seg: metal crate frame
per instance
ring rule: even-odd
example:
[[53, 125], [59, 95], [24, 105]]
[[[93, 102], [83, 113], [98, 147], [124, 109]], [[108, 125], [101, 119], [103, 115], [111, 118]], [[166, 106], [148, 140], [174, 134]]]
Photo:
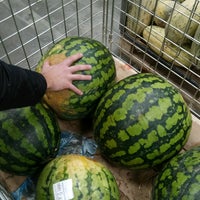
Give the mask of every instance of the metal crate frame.
[[[26, 0], [19, 2], [15, 2], [12, 0], [4, 0], [0, 2], [11, 12], [6, 15], [1, 14], [0, 25], [1, 31], [8, 24], [12, 25], [14, 30], [7, 29], [12, 32], [7, 33], [5, 32], [1, 33], [0, 42], [1, 47], [0, 58], [8, 62], [25, 67], [34, 68], [37, 63], [32, 61], [31, 59], [34, 55], [39, 54], [34, 59], [38, 60], [46, 51], [49, 48], [58, 41], [63, 38], [69, 36], [74, 35], [90, 37], [99, 40], [105, 44], [107, 43], [106, 39], [107, 35], [106, 25], [108, 24], [106, 15], [108, 4], [107, 0], [102, 1], [102, 10], [99, 9], [95, 10], [95, 6], [100, 1], [96, 0], [87, 0], [88, 5], [82, 5], [81, 1], [75, 0], [66, 1], [64, 0], [59, 0], [56, 9], [51, 9], [51, 4], [57, 4], [52, 1], [42, 0]], [[34, 48], [33, 41], [36, 46], [35, 51], [30, 53], [27, 47], [30, 43]], [[44, 12], [40, 17], [35, 11], [40, 9], [40, 4]], [[14, 58], [18, 53], [20, 49], [23, 56], [23, 58], [16, 59]], [[31, 37], [26, 39], [25, 33], [30, 34], [32, 30], [34, 32]], [[59, 12], [61, 21], [56, 21], [56, 16]], [[87, 19], [83, 12], [89, 13]], [[88, 30], [84, 29], [84, 25], [90, 28]], [[26, 23], [24, 18], [29, 18]], [[45, 43], [45, 38], [49, 40]], [[97, 23], [97, 18], [100, 19]], [[2, 10], [1, 13], [6, 12]], [[18, 6], [20, 8], [14, 8]]]

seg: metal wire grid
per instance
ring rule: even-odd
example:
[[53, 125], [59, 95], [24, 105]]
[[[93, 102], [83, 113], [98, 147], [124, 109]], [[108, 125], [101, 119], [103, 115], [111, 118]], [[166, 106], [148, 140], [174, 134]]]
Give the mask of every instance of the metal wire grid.
[[[131, 27], [127, 25], [128, 20], [135, 24], [147, 26], [143, 22], [139, 20], [140, 13], [148, 13], [151, 20], [149, 26], [155, 25], [155, 18], [158, 18], [166, 24], [165, 26], [170, 26], [171, 20], [169, 15], [169, 20], [166, 21], [161, 18], [155, 14], [155, 10], [159, 2], [167, 2], [162, 0], [156, 1], [154, 10], [149, 10], [140, 3], [143, 1], [131, 0], [127, 0], [123, 2], [121, 9], [120, 30], [121, 28], [121, 38], [123, 38], [123, 45], [125, 42], [127, 49], [123, 48], [125, 45], [122, 46], [122, 52], [126, 55], [126, 59], [133, 65], [136, 63], [138, 72], [149, 71], [160, 75], [168, 80], [172, 83], [181, 91], [194, 114], [200, 117], [200, 69], [197, 69], [196, 64], [194, 61], [195, 59], [199, 61], [199, 57], [195, 55], [191, 54], [190, 49], [185, 49], [182, 44], [177, 44], [167, 38], [167, 34], [165, 35], [163, 44], [161, 48], [156, 50], [160, 52], [153, 51], [150, 47], [150, 43], [154, 49], [158, 47], [150, 42], [150, 36], [155, 35], [155, 31], [150, 27], [150, 33], [148, 39], [144, 39], [142, 34], [136, 33]], [[194, 6], [190, 11], [189, 20], [183, 33], [184, 37], [188, 38], [192, 41], [196, 40], [187, 33], [187, 31], [191, 22], [195, 22], [200, 25], [199, 20], [194, 20], [194, 13], [197, 7], [200, 9], [200, 1], [196, 0]], [[176, 55], [177, 56], [171, 57], [168, 54], [172, 61], [170, 62], [163, 58], [165, 47], [164, 43], [169, 41], [177, 48]], [[189, 61], [189, 67], [183, 64], [177, 59], [180, 53], [180, 51], [184, 51], [191, 56], [189, 57], [196, 58]], [[130, 11], [131, 5], [139, 8], [138, 18], [131, 15]], [[176, 6], [178, 4], [178, 0], [175, 1], [171, 12], [171, 17], [173, 12], [180, 12]], [[200, 15], [197, 14], [199, 18], [200, 20]], [[198, 45], [199, 42], [200, 41], [196, 41]], [[160, 33], [157, 33], [158, 37]], [[182, 58], [186, 60], [188, 58]], [[177, 27], [172, 27], [175, 29]], [[199, 46], [200, 49], [200, 43]]]
[[0, 58], [8, 62], [25, 67], [33, 68], [41, 57], [52, 44], [67, 36], [75, 35], [89, 37], [99, 40], [105, 44], [107, 44], [108, 32], [108, 13], [115, 4], [115, 2], [102, 0], [88, 0], [84, 1], [76, 0], [60, 0], [56, 1], [50, 0], [43, 0], [39, 1], [33, 0], [25, 0], [19, 1], [9, 0], [5, 0], [0, 2], [0, 52]]
[[[75, 35], [88, 37], [96, 39], [105, 44], [115, 56], [131, 66], [138, 72], [149, 71], [156, 73], [169, 80], [184, 94], [193, 113], [200, 117], [200, 101], [199, 97], [200, 93], [200, 80], [199, 71], [193, 68], [191, 62], [191, 68], [179, 67], [175, 67], [174, 62], [169, 63], [161, 57], [161, 54], [157, 55], [148, 47], [148, 43], [143, 40], [142, 36], [129, 29], [126, 25], [127, 17], [132, 18], [128, 11], [128, 7], [134, 1], [126, 0], [87, 0], [83, 1], [79, 0], [23, 0], [19, 1], [11, 0], [0, 0], [0, 59], [13, 64], [26, 68], [33, 69], [37, 64], [42, 55], [55, 43], [66, 36], [71, 36]], [[148, 11], [155, 18], [155, 13], [146, 9], [147, 13]], [[133, 19], [137, 23], [142, 23], [137, 19]], [[145, 8], [138, 4], [143, 10]]]

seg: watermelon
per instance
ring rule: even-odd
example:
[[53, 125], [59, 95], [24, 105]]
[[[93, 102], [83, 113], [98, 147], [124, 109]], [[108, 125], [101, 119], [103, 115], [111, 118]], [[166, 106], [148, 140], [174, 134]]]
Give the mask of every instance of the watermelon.
[[41, 72], [41, 70], [45, 60], [48, 60], [51, 65], [59, 63], [65, 59], [69, 56], [75, 54], [79, 52], [83, 54], [83, 57], [74, 64], [88, 64], [92, 66], [92, 69], [88, 71], [81, 71], [80, 73], [84, 74], [88, 74], [92, 75], [92, 80], [73, 81], [73, 84], [81, 90], [82, 90], [84, 94], [80, 96], [72, 91], [66, 89], [58, 92], [46, 92], [44, 98], [44, 102], [48, 104], [55, 112], [59, 117], [65, 120], [77, 119], [81, 119], [86, 117], [92, 113], [96, 107], [97, 103], [102, 95], [103, 95], [112, 84], [115, 80], [116, 72], [114, 60], [111, 53], [109, 51], [103, 44], [96, 40], [87, 38], [74, 36], [75, 37], [68, 37], [61, 40], [52, 47], [41, 59], [37, 67], [36, 66], [36, 71]]
[[41, 173], [37, 182], [36, 191], [36, 200], [47, 200], [62, 199], [85, 200], [95, 200], [99, 199], [106, 200], [119, 200], [119, 190], [115, 179], [110, 170], [100, 163], [81, 155], [75, 154], [71, 154], [67, 155], [63, 155], [56, 158], [49, 162], [43, 169]]
[[155, 181], [153, 184], [152, 199], [155, 200], [198, 200], [200, 195], [200, 191], [199, 187], [200, 183], [200, 146], [196, 146], [189, 150], [177, 155], [170, 160], [159, 173], [157, 177], [156, 176]]
[[44, 165], [48, 161], [56, 156], [59, 147], [60, 137], [60, 129], [55, 115], [53, 111], [48, 108], [44, 107], [40, 102], [34, 106], [26, 107], [22, 108], [12, 109], [0, 112], [0, 124], [1, 128], [0, 135], [0, 169], [7, 172], [18, 175], [30, 175], [34, 173]]
[[140, 169], [151, 168], [160, 164], [169, 159], [180, 151], [188, 139], [192, 123], [191, 113], [182, 96], [170, 83], [156, 75], [148, 73], [142, 73], [140, 74], [130, 76], [116, 83], [114, 87], [108, 90], [102, 98], [98, 105], [94, 115], [94, 137], [97, 144], [102, 155], [111, 162], [132, 169]]

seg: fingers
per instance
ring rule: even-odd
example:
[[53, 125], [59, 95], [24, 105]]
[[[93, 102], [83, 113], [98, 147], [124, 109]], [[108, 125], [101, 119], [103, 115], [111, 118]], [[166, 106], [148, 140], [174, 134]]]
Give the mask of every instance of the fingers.
[[46, 67], [47, 69], [50, 65], [49, 66], [49, 61], [47, 59], [44, 63], [42, 68], [44, 69], [42, 70], [46, 70]]
[[74, 85], [72, 83], [69, 87], [69, 89], [73, 91], [74, 92], [79, 95], [83, 95], [83, 92]]
[[90, 70], [92, 68], [91, 65], [74, 65], [76, 66], [71, 66], [70, 69], [71, 74], [72, 72], [71, 80], [91, 80], [92, 78], [92, 76], [90, 75], [82, 74], [78, 74], [75, 72], [86, 70]]
[[83, 57], [83, 54], [82, 53], [79, 53], [72, 55], [66, 58], [63, 62], [63, 64], [70, 66], [76, 61]]
[[92, 68], [91, 65], [73, 65], [75, 66], [71, 66], [70, 69], [71, 73], [74, 73], [80, 71], [86, 70], [90, 70]]
[[[78, 73], [77, 72], [86, 70], [90, 70], [92, 68], [91, 65], [83, 64], [79, 64], [71, 66], [74, 63], [83, 56], [81, 53], [77, 53], [67, 58], [62, 62], [51, 66], [47, 60], [44, 62], [42, 70], [42, 74], [43, 74], [47, 82], [48, 89], [50, 89], [56, 91], [65, 89], [69, 89], [76, 93], [76, 94], [81, 95], [84, 93], [72, 83], [75, 80], [91, 80], [92, 76], [88, 74], [84, 74]], [[57, 80], [55, 81], [51, 82], [53, 81], [51, 80]]]
[[92, 78], [92, 76], [90, 75], [77, 74], [73, 74], [71, 77], [71, 79], [72, 81], [77, 80], [91, 80]]
[[76, 53], [78, 54], [75, 54], [65, 59], [62, 63], [62, 65], [70, 67], [70, 69], [69, 67], [71, 73], [75, 73], [79, 71], [89, 70], [93, 67], [91, 65], [83, 64], [79, 64], [72, 66], [71, 66], [72, 64], [83, 56], [81, 53]]

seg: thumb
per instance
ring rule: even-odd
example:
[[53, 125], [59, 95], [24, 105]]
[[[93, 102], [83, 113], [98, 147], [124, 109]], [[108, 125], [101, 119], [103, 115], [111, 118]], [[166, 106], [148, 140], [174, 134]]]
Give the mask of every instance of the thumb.
[[49, 67], [50, 65], [49, 66], [49, 61], [47, 59], [45, 62], [44, 60], [43, 68]]
[[49, 63], [49, 61], [47, 60], [45, 61], [44, 62], [42, 68], [42, 72], [44, 73], [48, 71], [50, 66]]

